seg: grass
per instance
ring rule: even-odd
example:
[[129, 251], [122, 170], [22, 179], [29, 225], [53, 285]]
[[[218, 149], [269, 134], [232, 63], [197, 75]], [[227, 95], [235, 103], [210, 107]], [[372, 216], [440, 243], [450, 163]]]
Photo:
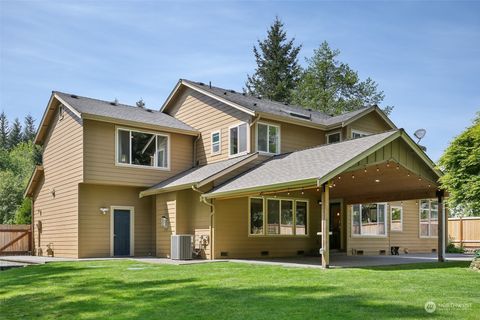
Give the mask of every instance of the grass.
[[[221, 263], [176, 266], [170, 265], [157, 265], [125, 260], [63, 263], [53, 263], [16, 269], [0, 272], [0, 318], [5, 319], [228, 319], [361, 319], [409, 318], [477, 319], [480, 312], [480, 273], [469, 270], [467, 262], [430, 263], [358, 269], [332, 269], [328, 270], [254, 265], [227, 262]], [[437, 310], [430, 315], [423, 307], [428, 300], [437, 303]]]

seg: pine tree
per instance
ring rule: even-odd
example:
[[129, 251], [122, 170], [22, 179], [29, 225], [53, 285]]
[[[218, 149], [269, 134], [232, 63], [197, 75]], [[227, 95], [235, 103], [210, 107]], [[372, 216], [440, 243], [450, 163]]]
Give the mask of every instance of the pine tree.
[[24, 128], [22, 137], [23, 141], [33, 141], [33, 138], [34, 140], [36, 134], [35, 123], [35, 119], [29, 114], [25, 117], [24, 122]]
[[297, 57], [302, 46], [294, 46], [294, 38], [287, 40], [287, 36], [284, 30], [284, 25], [277, 16], [267, 33], [267, 38], [262, 41], [258, 40], [258, 48], [254, 45], [253, 50], [257, 66], [253, 76], [247, 75], [246, 88], [244, 90], [251, 94], [261, 96], [271, 100], [289, 103], [291, 99], [291, 91], [295, 88], [301, 72], [301, 67], [299, 66]]
[[[332, 49], [325, 40], [314, 53], [313, 57], [306, 59], [307, 67], [304, 71], [297, 87], [293, 95], [293, 102], [307, 108], [319, 110], [325, 113], [334, 115], [356, 110], [365, 106], [377, 105], [381, 103], [385, 96], [383, 91], [378, 90], [378, 85], [372, 79], [368, 78], [364, 81], [360, 81], [357, 71], [352, 70], [348, 64], [337, 60], [341, 51]], [[383, 110], [387, 113], [391, 112], [392, 107], [387, 107]]]
[[18, 118], [15, 118], [8, 136], [8, 148], [11, 149], [15, 148], [21, 141], [22, 143], [22, 127], [20, 122]]
[[0, 114], [0, 148], [7, 149], [8, 149], [8, 136], [10, 131], [7, 117], [4, 111]]

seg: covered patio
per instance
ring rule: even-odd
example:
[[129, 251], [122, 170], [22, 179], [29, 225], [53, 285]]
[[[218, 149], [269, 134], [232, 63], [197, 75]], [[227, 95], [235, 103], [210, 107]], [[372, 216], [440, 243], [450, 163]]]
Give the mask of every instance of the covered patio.
[[[321, 216], [317, 236], [321, 239], [319, 251], [321, 258], [299, 258], [303, 261], [310, 261], [327, 269], [335, 262], [339, 266], [355, 264], [356, 258], [360, 264], [370, 263], [409, 263], [415, 259], [415, 255], [406, 255], [410, 252], [406, 247], [415, 246], [414, 240], [428, 242], [428, 261], [434, 257], [438, 261], [445, 261], [445, 224], [444, 195], [437, 182], [442, 173], [436, 169], [434, 164], [419, 147], [404, 131], [400, 129], [384, 133], [322, 146], [275, 157], [234, 180], [218, 187], [202, 196], [215, 204], [217, 200], [239, 197], [261, 197], [265, 200], [295, 196], [317, 202], [319, 206], [319, 212], [310, 212], [310, 221], [315, 224], [315, 215]], [[415, 227], [417, 232], [406, 234], [403, 238], [397, 235], [391, 236], [390, 212], [387, 208], [387, 203], [398, 202], [399, 207], [408, 202], [410, 211], [401, 214], [402, 226], [404, 217], [409, 219], [407, 227]], [[339, 241], [338, 248], [342, 254], [330, 259], [331, 240]], [[375, 241], [380, 244], [375, 256], [364, 254], [367, 248]], [[363, 210], [359, 204], [375, 204], [374, 209]], [[333, 236], [332, 227], [337, 224], [339, 228], [337, 239]], [[338, 204], [337, 212], [332, 215], [331, 207], [334, 203]], [[370, 227], [380, 230], [378, 235], [370, 232]], [[400, 256], [388, 256], [392, 253], [408, 253]], [[405, 247], [404, 252], [397, 252], [400, 245]], [[428, 215], [424, 224], [424, 210]], [[428, 208], [424, 208], [424, 202], [428, 204]], [[373, 220], [370, 212], [374, 213]]]

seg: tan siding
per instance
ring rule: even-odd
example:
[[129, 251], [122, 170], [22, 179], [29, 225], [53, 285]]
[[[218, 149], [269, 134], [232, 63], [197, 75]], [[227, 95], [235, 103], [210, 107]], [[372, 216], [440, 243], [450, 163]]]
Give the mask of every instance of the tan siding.
[[[229, 127], [238, 123], [251, 121], [251, 116], [234, 108], [210, 98], [190, 89], [186, 89], [175, 101], [175, 105], [171, 107], [169, 114], [200, 131], [201, 135], [197, 143], [197, 161], [202, 164], [228, 159], [229, 152], [228, 147]], [[216, 131], [221, 131], [221, 153], [217, 155], [211, 155], [211, 133]]]
[[[280, 152], [283, 153], [291, 152], [317, 146], [325, 143], [325, 132], [321, 130], [297, 125], [293, 124], [266, 119], [261, 118], [259, 122], [268, 124], [272, 124], [280, 126]], [[256, 131], [257, 127], [256, 125], [252, 127], [252, 145], [254, 150], [257, 150]]]
[[345, 136], [342, 138], [347, 139], [351, 139], [351, 131], [352, 129], [370, 133], [377, 133], [384, 132], [392, 129], [376, 112], [371, 112], [366, 115], [353, 122], [347, 126], [344, 132]]
[[[215, 229], [214, 237], [215, 241], [215, 259], [228, 258], [256, 258], [261, 257], [261, 251], [269, 251], [269, 257], [290, 256], [295, 256], [299, 250], [303, 250], [307, 253], [311, 253], [318, 252], [319, 244], [319, 238], [316, 234], [320, 229], [320, 210], [315, 197], [310, 198], [309, 217], [309, 237], [267, 236], [262, 237], [254, 236], [248, 236], [248, 223], [249, 201], [247, 197], [242, 198], [219, 200], [215, 201], [216, 210], [214, 223]], [[221, 257], [221, 252], [228, 252], [228, 257]]]
[[142, 188], [81, 184], [80, 189], [79, 222], [79, 257], [106, 257], [110, 256], [110, 231], [111, 216], [113, 213], [109, 211], [106, 215], [100, 213], [100, 207], [123, 206], [134, 207], [134, 249], [135, 256], [142, 256], [153, 255], [155, 251], [152, 245], [155, 225], [152, 224], [152, 217], [154, 214], [154, 210], [151, 197], [139, 198], [139, 193], [143, 190]]
[[[83, 176], [83, 137], [81, 120], [65, 108], [63, 119], [59, 120], [57, 114], [53, 120], [44, 144], [43, 160], [44, 172], [44, 179], [40, 182], [38, 192], [34, 199], [34, 223], [41, 221], [42, 229], [41, 233], [36, 226], [34, 229], [35, 247], [41, 249], [46, 256], [47, 245], [51, 244], [55, 256], [76, 258], [78, 254], [78, 184], [82, 182]], [[55, 198], [51, 193], [55, 189]]]
[[[170, 235], [181, 234], [189, 234], [194, 236], [195, 247], [199, 249], [200, 239], [201, 235], [210, 237], [210, 208], [199, 201], [199, 193], [189, 190], [174, 192], [156, 195], [156, 255], [162, 257], [170, 257]], [[169, 217], [169, 228], [165, 230], [161, 227], [160, 222], [162, 216]], [[210, 248], [208, 245], [204, 250], [203, 258], [210, 258]]]
[[152, 168], [140, 168], [121, 166], [115, 165], [115, 124], [89, 120], [85, 120], [84, 124], [85, 146], [84, 159], [85, 157], [85, 182], [89, 183], [132, 186], [150, 186], [192, 167], [193, 161], [193, 137], [170, 132], [170, 150], [171, 154], [170, 159], [171, 170], [163, 170]]
[[[408, 201], [388, 203], [387, 227], [388, 233], [387, 237], [354, 237], [351, 233], [351, 205], [347, 206], [347, 254], [351, 254], [353, 249], [364, 250], [366, 254], [378, 254], [380, 250], [385, 250], [388, 255], [390, 251], [390, 246], [399, 246], [401, 255], [406, 248], [409, 253], [428, 253], [437, 248], [437, 238], [421, 238], [419, 235], [419, 211], [418, 200], [410, 200]], [[403, 231], [390, 231], [390, 206], [403, 206]]]

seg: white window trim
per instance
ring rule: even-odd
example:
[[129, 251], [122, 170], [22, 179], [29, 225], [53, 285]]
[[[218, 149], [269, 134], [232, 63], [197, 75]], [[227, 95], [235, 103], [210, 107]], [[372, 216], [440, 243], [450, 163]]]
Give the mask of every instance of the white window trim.
[[353, 139], [353, 134], [355, 133], [367, 136], [372, 134], [372, 133], [364, 131], [353, 129], [351, 129], [350, 137]]
[[[274, 124], [266, 122], [258, 122], [256, 123], [255, 132], [255, 150], [261, 154], [270, 155], [276, 155], [281, 153], [281, 126], [278, 124]], [[259, 124], [269, 126], [276, 127], [278, 130], [277, 152], [273, 153], [268, 151], [260, 151], [258, 145], [258, 126]], [[267, 147], [269, 150], [269, 145], [267, 140]], [[267, 127], [267, 129], [267, 136], [268, 138], [268, 133], [269, 131]]]
[[340, 134], [340, 141], [337, 142], [339, 142], [343, 141], [342, 133], [341, 130], [336, 130], [338, 131], [335, 131], [328, 133], [325, 134], [326, 140], [326, 144], [330, 144], [329, 140], [329, 136], [331, 136], [337, 134], [337, 133]]
[[114, 255], [114, 210], [129, 210], [130, 212], [130, 256], [134, 256], [135, 252], [134, 242], [134, 220], [135, 222], [134, 215], [134, 207], [132, 206], [110, 206], [110, 256], [113, 257]]
[[[282, 197], [257, 197], [253, 196], [248, 198], [248, 226], [247, 233], [248, 237], [261, 238], [275, 237], [286, 238], [304, 238], [309, 237], [310, 219], [310, 206], [309, 199], [298, 198]], [[268, 200], [287, 200], [293, 202], [293, 234], [289, 235], [283, 234], [267, 234], [267, 214], [266, 209]], [[250, 234], [251, 210], [250, 199], [263, 199], [263, 234]], [[307, 210], [307, 219], [306, 234], [296, 234], [296, 202], [305, 202]]]
[[[370, 235], [372, 234], [366, 235], [362, 235], [362, 231], [361, 214], [362, 210], [361, 206], [364, 204], [353, 204], [352, 203], [350, 212], [351, 228], [351, 237], [358, 238], [384, 238], [388, 237], [388, 216], [387, 218], [388, 212], [388, 204], [383, 202], [378, 202], [380, 203], [371, 203], [374, 204], [381, 205], [385, 205], [385, 218], [384, 216], [385, 222], [384, 220], [385, 228], [385, 234], [381, 235]], [[360, 234], [354, 234], [353, 229], [353, 209], [354, 205], [360, 205]]]
[[[217, 155], [221, 154], [222, 150], [221, 149], [222, 145], [221, 132], [222, 131], [219, 130], [211, 132], [210, 138], [211, 140], [211, 155]], [[219, 151], [218, 152], [214, 152], [213, 149], [214, 144], [213, 143], [213, 136], [214, 134], [218, 134], [219, 135], [219, 139], [218, 143], [219, 147]]]
[[[390, 206], [390, 231], [393, 232], [403, 232], [403, 207], [401, 206]], [[393, 230], [392, 228], [392, 224], [393, 220], [392, 211], [394, 209], [400, 209], [400, 226], [401, 226], [400, 230]]]
[[[246, 122], [240, 122], [236, 124], [229, 127], [228, 128], [228, 152], [229, 158], [234, 158], [240, 156], [247, 155], [250, 151], [250, 127], [248, 123]], [[237, 153], [235, 154], [231, 154], [231, 129], [237, 127], [238, 127], [243, 124], [245, 124], [247, 129], [246, 130], [247, 134], [246, 141], [246, 151]]]
[[[420, 199], [418, 202], [419, 207], [418, 214], [418, 219], [419, 217], [418, 224], [418, 228], [419, 238], [427, 239], [432, 238], [438, 238], [438, 234], [437, 236], [434, 236], [430, 235], [431, 219], [431, 203], [432, 201], [436, 201], [436, 199]], [[422, 212], [421, 205], [421, 201], [425, 201], [424, 200], [428, 201], [429, 205], [429, 215], [428, 219], [429, 219], [428, 223], [429, 227], [429, 235], [427, 236], [422, 235], [421, 232], [421, 210]], [[439, 218], [437, 214], [437, 224]]]
[[[115, 129], [115, 156], [114, 154], [115, 162], [115, 166], [124, 167], [137, 168], [158, 170], [165, 171], [170, 171], [171, 165], [171, 137], [169, 133], [141, 130], [143, 129], [132, 129], [132, 128], [116, 126]], [[167, 137], [167, 167], [150, 166], [131, 164], [122, 163], [118, 162], [118, 133], [120, 130], [129, 131], [130, 139], [130, 161], [132, 161], [131, 148], [131, 132], [138, 132], [143, 133], [152, 134], [156, 136], [162, 136]], [[155, 152], [154, 159], [154, 163], [157, 164], [157, 152]], [[155, 151], [157, 146], [155, 137]]]

